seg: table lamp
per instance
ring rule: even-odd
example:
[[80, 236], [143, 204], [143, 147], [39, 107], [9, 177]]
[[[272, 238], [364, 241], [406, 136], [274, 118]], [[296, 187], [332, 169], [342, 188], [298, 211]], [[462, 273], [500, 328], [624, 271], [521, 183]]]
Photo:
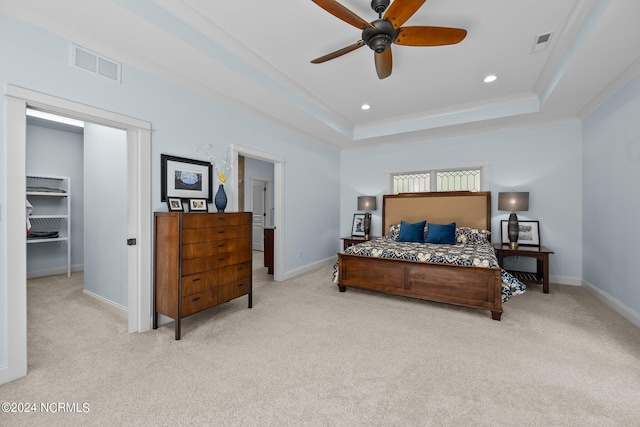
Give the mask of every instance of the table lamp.
[[359, 196], [357, 200], [357, 211], [366, 211], [363, 225], [364, 227], [365, 239], [369, 239], [370, 228], [371, 222], [371, 216], [370, 211], [375, 210], [376, 208], [376, 196]]
[[528, 211], [529, 207], [529, 192], [517, 192], [500, 192], [498, 202], [498, 210], [511, 212], [508, 222], [508, 236], [511, 249], [517, 249], [518, 245], [519, 227], [518, 220], [516, 212], [521, 211]]

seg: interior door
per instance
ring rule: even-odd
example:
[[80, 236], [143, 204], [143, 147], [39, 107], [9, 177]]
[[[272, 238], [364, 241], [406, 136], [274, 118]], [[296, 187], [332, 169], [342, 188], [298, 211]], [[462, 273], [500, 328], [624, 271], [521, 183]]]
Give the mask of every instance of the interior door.
[[266, 215], [266, 181], [252, 179], [252, 201], [253, 223], [253, 235], [252, 233], [253, 250], [264, 251], [264, 230]]
[[84, 136], [84, 288], [91, 293], [124, 307], [128, 307], [128, 248], [126, 244], [128, 227], [127, 182], [127, 138], [126, 131], [91, 123], [85, 123]]

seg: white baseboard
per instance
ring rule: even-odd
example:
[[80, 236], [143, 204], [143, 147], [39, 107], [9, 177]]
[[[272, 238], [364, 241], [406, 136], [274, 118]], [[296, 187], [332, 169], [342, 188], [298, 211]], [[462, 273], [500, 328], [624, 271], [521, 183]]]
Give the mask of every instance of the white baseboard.
[[550, 283], [561, 284], [563, 285], [582, 286], [582, 280], [579, 278], [563, 276], [555, 276], [551, 275], [549, 279]]
[[290, 271], [284, 274], [282, 280], [286, 280], [327, 265], [335, 263], [337, 259], [337, 255], [335, 255], [306, 265]]
[[[27, 279], [30, 279], [55, 275], [67, 274], [67, 266], [60, 266], [62, 267], [57, 267], [46, 269], [34, 271], [27, 271]], [[85, 270], [83, 264], [79, 265], [71, 266], [71, 273], [78, 272]]]
[[588, 281], [582, 280], [582, 285], [586, 288], [607, 305], [637, 326], [640, 327], [640, 313], [636, 312], [635, 311], [618, 300], [600, 289]]
[[128, 309], [120, 304], [115, 303], [89, 291], [83, 288], [83, 295], [86, 299], [95, 304], [116, 315], [124, 319], [124, 320], [128, 320]]

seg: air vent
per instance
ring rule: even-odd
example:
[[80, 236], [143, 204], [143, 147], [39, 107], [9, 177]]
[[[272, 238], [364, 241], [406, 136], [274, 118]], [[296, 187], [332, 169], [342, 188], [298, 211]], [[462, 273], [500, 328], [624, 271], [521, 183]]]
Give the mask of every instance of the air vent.
[[532, 52], [537, 52], [543, 50], [547, 48], [550, 42], [553, 32], [548, 32], [546, 33], [540, 34], [535, 37], [535, 38], [534, 44]]
[[89, 50], [73, 44], [71, 46], [71, 65], [120, 83], [121, 71], [121, 64]]

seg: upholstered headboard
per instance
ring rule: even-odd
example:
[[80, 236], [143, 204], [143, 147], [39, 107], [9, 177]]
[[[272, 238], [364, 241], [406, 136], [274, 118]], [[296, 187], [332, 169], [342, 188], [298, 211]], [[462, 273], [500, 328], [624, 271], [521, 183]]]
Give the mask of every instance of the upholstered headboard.
[[491, 230], [491, 192], [426, 192], [424, 193], [403, 193], [395, 195], [383, 195], [382, 235], [388, 234], [390, 224], [398, 224], [403, 220], [409, 222], [416, 222], [424, 220], [431, 223], [447, 224], [453, 222], [459, 227], [463, 226], [480, 229]]

